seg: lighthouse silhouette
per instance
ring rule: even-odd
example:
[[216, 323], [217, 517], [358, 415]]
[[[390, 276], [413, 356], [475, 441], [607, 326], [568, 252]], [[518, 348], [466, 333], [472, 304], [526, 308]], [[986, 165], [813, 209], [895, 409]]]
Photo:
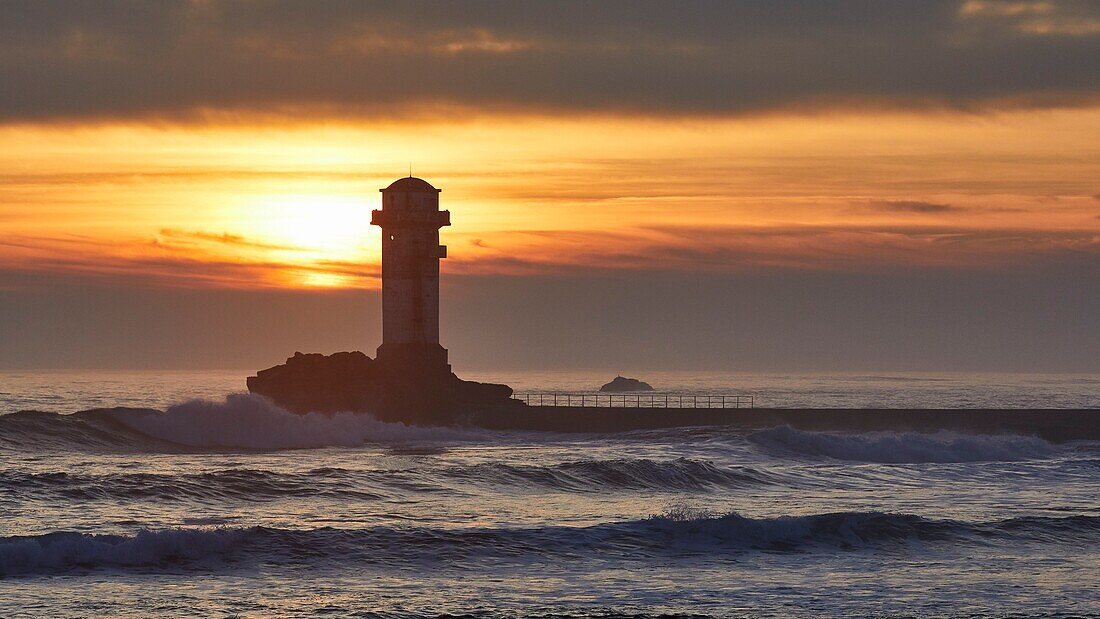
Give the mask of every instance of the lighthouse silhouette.
[[372, 224], [382, 228], [382, 292], [383, 338], [377, 350], [377, 359], [390, 375], [420, 380], [450, 376], [447, 351], [439, 344], [439, 260], [446, 257], [446, 247], [439, 244], [439, 228], [450, 225], [450, 212], [439, 210], [439, 190], [422, 179], [410, 176], [395, 181], [380, 191], [382, 195], [382, 209], [372, 211]]
[[327, 355], [295, 353], [285, 364], [261, 370], [246, 380], [249, 391], [269, 398], [294, 413], [366, 411], [382, 421], [411, 424], [446, 425], [468, 421], [469, 415], [490, 414], [507, 416], [525, 408], [525, 404], [512, 398], [512, 389], [506, 385], [462, 380], [451, 371], [447, 351], [439, 344], [439, 260], [446, 257], [446, 248], [439, 244], [439, 228], [450, 225], [450, 212], [439, 210], [439, 190], [420, 178], [400, 178], [381, 191], [383, 208], [373, 211], [371, 223], [382, 229], [382, 302], [383, 336], [375, 360], [358, 351]]

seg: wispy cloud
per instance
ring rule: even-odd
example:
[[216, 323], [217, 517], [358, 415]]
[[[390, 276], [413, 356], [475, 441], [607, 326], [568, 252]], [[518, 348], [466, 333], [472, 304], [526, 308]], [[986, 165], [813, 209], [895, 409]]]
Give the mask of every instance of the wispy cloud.
[[[292, 245], [285, 245], [268, 243], [247, 239], [244, 236], [226, 233], [219, 234], [195, 231], [186, 231], [171, 229], [161, 229], [159, 233], [160, 239], [173, 241], [211, 243], [252, 249], [296, 251], [304, 251], [305, 248]], [[155, 243], [161, 241], [153, 239]]]
[[911, 200], [889, 200], [885, 201], [876, 201], [869, 203], [872, 207], [882, 211], [908, 213], [930, 214], [956, 212], [963, 210], [962, 208], [948, 204]]
[[1038, 15], [1049, 14], [1055, 10], [1055, 3], [1047, 1], [1022, 1], [1000, 0], [968, 0], [961, 5], [959, 13], [966, 16], [984, 15], [1005, 16]]
[[579, 276], [594, 270], [607, 271], [749, 272], [762, 269], [820, 270], [862, 272], [901, 267], [925, 267], [949, 269], [1000, 268], [1025, 264], [1079, 262], [1100, 263], [1100, 236], [1094, 231], [977, 230], [953, 227], [847, 226], [726, 227], [700, 226], [664, 226], [657, 228], [628, 229], [612, 233], [585, 231], [520, 231], [508, 233], [494, 249], [473, 253], [455, 252], [446, 269], [455, 273], [529, 275], [566, 272]]
[[74, 237], [32, 237], [11, 235], [0, 237], [0, 248], [4, 248], [4, 270], [8, 272], [68, 274], [91, 280], [107, 279], [142, 285], [193, 288], [306, 288], [316, 287], [377, 288], [381, 272], [377, 264], [333, 260], [314, 260], [292, 261], [273, 259], [270, 253], [280, 247], [235, 240], [232, 236], [193, 233], [182, 238], [209, 239], [212, 243], [257, 250], [246, 254], [229, 254], [210, 252], [199, 244], [172, 242], [172, 238], [100, 240]]
[[1100, 35], [1100, 14], [1096, 11], [1094, 3], [1063, 0], [1059, 2], [1047, 1], [975, 0], [968, 0], [961, 5], [959, 13], [964, 18], [970, 19], [979, 18], [990, 19], [1006, 24], [1016, 31], [1027, 35], [1051, 37], [1056, 36], [1081, 37]]
[[[976, 230], [941, 226], [843, 226], [730, 227], [672, 226], [625, 228], [614, 232], [522, 230], [469, 238], [451, 235], [452, 254], [442, 265], [447, 275], [566, 275], [581, 277], [617, 271], [703, 273], [744, 273], [767, 269], [816, 271], [873, 272], [881, 269], [919, 267], [946, 269], [1001, 268], [1025, 264], [1100, 263], [1100, 235], [1095, 231]], [[91, 239], [56, 237], [0, 237], [7, 272], [72, 274], [92, 279], [107, 278], [155, 286], [202, 288], [377, 288], [381, 271], [377, 263], [335, 259], [281, 260], [282, 250], [228, 236], [193, 233], [183, 237], [200, 239], [199, 244], [144, 240], [104, 242]], [[244, 254], [210, 252], [206, 238], [212, 244], [246, 248]]]

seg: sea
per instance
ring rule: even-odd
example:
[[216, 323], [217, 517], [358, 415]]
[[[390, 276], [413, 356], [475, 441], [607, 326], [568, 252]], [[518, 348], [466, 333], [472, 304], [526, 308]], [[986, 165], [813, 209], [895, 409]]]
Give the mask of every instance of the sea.
[[[52, 371], [0, 373], [0, 617], [217, 617], [221, 618], [390, 617], [1100, 617], [1100, 442], [1049, 442], [1033, 436], [937, 433], [808, 431], [782, 426], [749, 431], [718, 427], [594, 434], [565, 434], [409, 427], [358, 414], [294, 415], [245, 392], [243, 371], [164, 372]], [[1100, 376], [976, 374], [747, 374], [688, 372], [634, 372], [663, 393], [752, 394], [757, 407], [901, 407], [1100, 408]], [[590, 392], [614, 376], [600, 371], [541, 372], [464, 372], [464, 378], [510, 383], [517, 391], [544, 393]]]

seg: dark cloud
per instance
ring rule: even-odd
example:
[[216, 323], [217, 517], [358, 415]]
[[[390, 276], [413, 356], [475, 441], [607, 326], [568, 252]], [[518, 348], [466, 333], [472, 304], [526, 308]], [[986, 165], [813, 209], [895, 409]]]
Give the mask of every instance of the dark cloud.
[[877, 209], [890, 212], [903, 212], [925, 214], [929, 214], [955, 212], [963, 210], [959, 207], [947, 204], [908, 200], [891, 200], [887, 201], [876, 201], [871, 203], [871, 206]]
[[283, 114], [310, 113], [395, 115], [453, 108], [664, 114], [733, 114], [832, 105], [946, 106], [969, 109], [1004, 106], [1077, 104], [1095, 100], [1100, 90], [1100, 32], [1090, 27], [1100, 16], [1100, 5], [1085, 1], [1048, 2], [1026, 11], [1001, 11], [997, 3], [954, 0], [902, 3], [867, 0], [779, 3], [763, 0], [737, 2], [373, 3], [349, 2], [99, 2], [68, 0], [0, 3], [0, 119], [8, 121], [67, 118], [186, 117], [211, 111]]

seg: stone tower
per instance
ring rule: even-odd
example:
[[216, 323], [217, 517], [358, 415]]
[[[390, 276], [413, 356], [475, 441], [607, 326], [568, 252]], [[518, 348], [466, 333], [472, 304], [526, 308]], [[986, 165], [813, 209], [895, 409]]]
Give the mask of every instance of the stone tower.
[[382, 228], [382, 287], [383, 339], [377, 351], [377, 359], [389, 374], [414, 380], [446, 377], [450, 375], [447, 351], [439, 344], [439, 260], [446, 257], [446, 247], [439, 244], [439, 228], [450, 225], [450, 212], [439, 210], [439, 190], [424, 180], [410, 176], [396, 181], [382, 190], [382, 209], [372, 211], [372, 224]]

